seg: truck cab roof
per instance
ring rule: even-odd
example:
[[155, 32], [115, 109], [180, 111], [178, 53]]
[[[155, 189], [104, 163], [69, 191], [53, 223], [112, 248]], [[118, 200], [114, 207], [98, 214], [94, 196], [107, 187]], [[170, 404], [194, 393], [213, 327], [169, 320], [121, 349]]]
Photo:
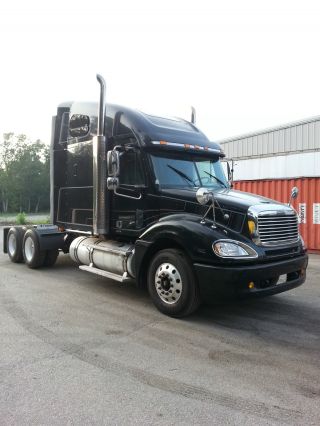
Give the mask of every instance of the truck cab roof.
[[[182, 150], [186, 149], [199, 152], [203, 151], [220, 156], [224, 156], [222, 149], [217, 143], [212, 142], [192, 123], [180, 118], [159, 117], [118, 105], [112, 104], [106, 104], [105, 134], [109, 137], [133, 132], [138, 139], [142, 147], [151, 149]], [[95, 102], [63, 102], [58, 107], [58, 114], [62, 112], [68, 114], [69, 120], [73, 117], [88, 116], [90, 124], [88, 133], [80, 139], [83, 140], [89, 140], [97, 134], [97, 120], [98, 104]]]

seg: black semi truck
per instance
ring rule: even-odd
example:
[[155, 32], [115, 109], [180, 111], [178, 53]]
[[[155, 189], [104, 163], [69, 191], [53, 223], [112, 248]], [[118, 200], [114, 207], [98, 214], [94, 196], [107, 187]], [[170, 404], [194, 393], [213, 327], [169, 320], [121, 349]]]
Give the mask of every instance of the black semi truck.
[[[201, 302], [224, 294], [255, 296], [271, 295], [297, 287], [305, 281], [308, 259], [305, 246], [299, 232], [297, 214], [290, 204], [286, 205], [255, 195], [233, 190], [223, 171], [221, 161], [225, 155], [219, 145], [210, 141], [196, 126], [194, 120], [171, 119], [153, 116], [119, 106], [105, 103], [105, 83], [101, 75], [96, 75], [100, 85], [100, 103], [66, 103], [59, 105], [52, 123], [51, 162], [51, 226], [4, 228], [4, 250], [13, 262], [23, 262], [31, 268], [54, 265], [60, 250], [69, 254], [82, 270], [121, 282], [135, 281], [138, 286], [147, 287], [152, 300], [159, 310], [170, 316], [182, 317], [194, 312]], [[294, 188], [291, 197], [298, 195]]]

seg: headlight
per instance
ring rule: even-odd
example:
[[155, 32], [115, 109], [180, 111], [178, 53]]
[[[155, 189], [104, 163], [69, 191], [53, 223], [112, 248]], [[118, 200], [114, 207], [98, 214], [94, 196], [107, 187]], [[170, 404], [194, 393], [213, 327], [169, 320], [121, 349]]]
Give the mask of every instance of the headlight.
[[254, 258], [258, 257], [257, 252], [249, 246], [243, 243], [232, 240], [220, 240], [212, 244], [214, 253], [219, 257], [228, 258]]

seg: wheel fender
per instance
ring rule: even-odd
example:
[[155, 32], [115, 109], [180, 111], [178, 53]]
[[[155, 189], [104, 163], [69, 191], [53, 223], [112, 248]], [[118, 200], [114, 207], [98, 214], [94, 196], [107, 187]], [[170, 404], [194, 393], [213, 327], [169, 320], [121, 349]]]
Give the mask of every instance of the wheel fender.
[[39, 226], [34, 228], [35, 233], [37, 234], [41, 251], [52, 250], [62, 249], [64, 246], [64, 241], [65, 233], [59, 231], [58, 226]]
[[10, 228], [11, 227], [4, 227], [3, 230], [3, 252], [7, 254], [8, 253], [7, 246], [7, 239]]
[[[199, 261], [212, 261], [213, 252], [212, 249], [212, 243], [219, 238], [223, 238], [225, 236], [221, 229], [213, 229], [209, 226], [204, 225], [200, 223], [199, 219], [195, 220], [193, 216], [188, 217], [185, 213], [184, 215], [175, 215], [171, 217], [165, 218], [153, 225], [143, 233], [136, 242], [135, 253], [135, 264], [136, 276], [139, 277], [138, 282], [141, 286], [140, 272], [143, 272], [145, 260], [150, 258], [150, 253], [154, 253], [159, 249], [166, 248], [170, 248], [170, 242], [172, 242], [172, 247], [178, 247], [182, 249], [193, 263]], [[162, 244], [165, 240], [165, 245]]]

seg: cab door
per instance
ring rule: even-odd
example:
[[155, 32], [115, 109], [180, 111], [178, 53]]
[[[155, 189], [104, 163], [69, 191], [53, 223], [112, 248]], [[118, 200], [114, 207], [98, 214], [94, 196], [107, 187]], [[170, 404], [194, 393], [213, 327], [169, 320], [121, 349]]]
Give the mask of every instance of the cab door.
[[158, 197], [152, 194], [146, 158], [146, 154], [141, 150], [138, 142], [132, 131], [126, 128], [126, 131], [113, 137], [113, 146], [118, 146], [120, 153], [120, 165], [119, 186], [116, 191], [112, 193], [112, 211], [111, 228], [113, 233], [129, 236], [137, 237], [151, 224], [159, 219], [159, 202]]

